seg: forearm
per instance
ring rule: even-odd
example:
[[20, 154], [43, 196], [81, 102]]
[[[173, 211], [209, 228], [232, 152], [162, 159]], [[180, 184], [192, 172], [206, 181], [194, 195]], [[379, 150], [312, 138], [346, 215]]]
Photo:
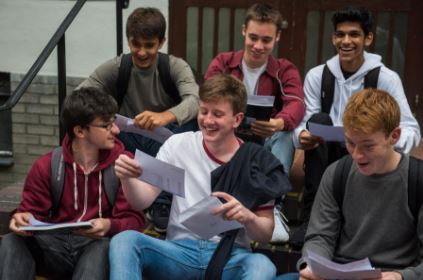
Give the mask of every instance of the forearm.
[[[273, 209], [269, 210], [265, 210], [268, 212], [263, 215], [258, 215], [255, 213], [253, 213], [252, 219], [244, 223], [244, 225], [247, 235], [253, 240], [260, 242], [269, 242], [271, 239], [274, 227], [273, 213]], [[269, 212], [271, 212], [270, 214], [269, 216]]]
[[160, 193], [160, 189], [151, 185], [141, 181], [135, 178], [127, 178], [125, 179], [121, 179], [122, 184], [122, 188], [124, 192], [125, 196], [129, 203], [134, 209], [142, 211], [150, 206]]

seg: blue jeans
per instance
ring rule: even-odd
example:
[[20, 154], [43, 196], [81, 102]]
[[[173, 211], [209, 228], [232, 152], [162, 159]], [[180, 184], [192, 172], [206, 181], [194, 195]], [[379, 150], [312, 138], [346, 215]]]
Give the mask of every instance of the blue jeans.
[[285, 273], [287, 274], [283, 274], [276, 277], [275, 280], [298, 280], [299, 278], [299, 274], [297, 273]]
[[295, 150], [294, 145], [292, 139], [293, 135], [293, 131], [280, 131], [275, 133], [270, 137], [265, 140], [264, 147], [272, 152], [273, 155], [280, 160], [284, 168], [285, 173], [288, 175], [292, 164]]
[[[145, 277], [149, 279], [204, 279], [207, 266], [214, 251], [217, 246], [216, 242], [204, 240], [177, 240], [173, 241], [157, 239], [135, 231], [126, 231], [114, 236], [110, 244], [109, 256], [110, 264], [110, 280], [125, 279], [141, 279]], [[230, 259], [224, 268], [222, 279], [260, 279], [264, 280], [269, 279], [274, 279], [276, 273], [276, 269], [274, 265], [264, 254], [252, 253], [246, 249], [235, 246], [232, 251]]]

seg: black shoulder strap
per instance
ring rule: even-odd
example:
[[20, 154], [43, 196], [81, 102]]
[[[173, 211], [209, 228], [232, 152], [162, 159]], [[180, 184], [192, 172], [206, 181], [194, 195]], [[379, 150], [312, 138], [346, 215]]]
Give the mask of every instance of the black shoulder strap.
[[366, 75], [364, 79], [364, 88], [375, 88], [376, 90], [378, 83], [378, 79], [380, 70], [380, 66], [369, 71]]
[[179, 94], [179, 92], [174, 82], [171, 77], [170, 72], [170, 70], [169, 55], [162, 53], [158, 52], [158, 64], [157, 66], [159, 73], [160, 80], [165, 91], [176, 103], [180, 103], [181, 102], [181, 98]]
[[133, 64], [132, 60], [132, 56], [129, 52], [129, 54], [126, 54], [122, 55], [121, 61], [119, 69], [118, 77], [116, 85], [116, 100], [118, 104], [119, 108], [121, 105], [124, 97], [127, 91], [132, 68]]
[[335, 78], [334, 76], [329, 69], [327, 65], [328, 64], [325, 64], [322, 75], [321, 92], [321, 96], [322, 112], [329, 114], [333, 102], [334, 92]]
[[63, 192], [64, 176], [65, 171], [64, 170], [64, 164], [62, 150], [62, 146], [55, 148], [52, 152], [51, 165], [50, 167], [51, 171], [51, 175], [50, 179], [51, 183], [51, 200], [52, 206], [49, 212], [50, 217], [55, 213], [58, 208]]
[[419, 212], [423, 202], [423, 161], [414, 157], [409, 156], [409, 161], [408, 185], [408, 201], [410, 210], [413, 215], [415, 220], [415, 224], [417, 225], [418, 217]]
[[336, 201], [340, 209], [342, 208], [343, 200], [345, 194], [346, 184], [351, 166], [353, 161], [351, 156], [350, 155], [346, 155], [340, 159], [337, 164], [335, 171], [333, 182], [333, 194]]
[[106, 196], [108, 200], [109, 204], [113, 206], [115, 203], [116, 198], [118, 193], [120, 182], [118, 177], [116, 176], [113, 163], [106, 168], [102, 171], [105, 191]]

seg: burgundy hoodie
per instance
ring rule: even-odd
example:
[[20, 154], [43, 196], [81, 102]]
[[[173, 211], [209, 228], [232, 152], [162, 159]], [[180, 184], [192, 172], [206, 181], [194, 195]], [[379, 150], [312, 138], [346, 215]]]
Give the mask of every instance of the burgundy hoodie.
[[[71, 143], [67, 135], [65, 136], [62, 147], [65, 166], [65, 180], [62, 199], [54, 217], [48, 220], [48, 216], [52, 203], [51, 199], [50, 180], [50, 166], [52, 154], [51, 152], [38, 158], [27, 175], [24, 186], [22, 200], [16, 212], [30, 212], [36, 219], [47, 222], [55, 223], [85, 221], [101, 217], [111, 219], [111, 227], [107, 235], [111, 236], [125, 230], [129, 229], [143, 231], [145, 221], [143, 214], [132, 209], [126, 199], [121, 186], [113, 208], [109, 205], [104, 188], [104, 182], [99, 183], [101, 179], [100, 172], [115, 161], [121, 153], [125, 153], [123, 144], [116, 138], [113, 150], [100, 150], [99, 159], [99, 163], [89, 174], [85, 175], [82, 169], [73, 161], [73, 157], [71, 151]], [[100, 190], [102, 195], [99, 197]]]
[[[289, 61], [283, 58], [277, 59], [270, 55], [268, 59], [266, 70], [259, 78], [257, 91], [259, 95], [271, 95], [275, 96], [275, 105], [272, 114], [272, 118], [280, 118], [284, 120], [284, 131], [290, 131], [294, 129], [299, 125], [303, 118], [305, 113], [305, 108], [303, 88], [300, 75], [298, 69]], [[206, 80], [219, 73], [230, 73], [242, 81], [244, 76], [242, 70], [242, 62], [244, 51], [241, 50], [236, 52], [225, 52], [217, 55], [210, 64], [205, 75]]]

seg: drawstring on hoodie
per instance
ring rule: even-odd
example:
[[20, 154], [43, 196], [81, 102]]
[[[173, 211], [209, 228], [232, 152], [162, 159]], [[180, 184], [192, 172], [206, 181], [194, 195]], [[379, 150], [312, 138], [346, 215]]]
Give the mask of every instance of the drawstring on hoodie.
[[99, 171], [99, 183], [98, 187], [99, 197], [98, 201], [99, 207], [99, 217], [102, 218], [102, 187], [101, 189], [102, 181], [102, 173], [103, 172]]
[[77, 169], [76, 162], [73, 162], [74, 179], [74, 210], [78, 210], [78, 205], [77, 200], [78, 202], [78, 197], [77, 180]]
[[[85, 179], [84, 188], [85, 192], [84, 199], [84, 205], [83, 212], [78, 221], [81, 221], [83, 217], [86, 213], [88, 200], [88, 177], [93, 170], [97, 167], [98, 163], [92, 167], [90, 171], [86, 172], [84, 172]], [[77, 211], [78, 209], [78, 198], [77, 177], [77, 166], [76, 162], [73, 162], [72, 167], [73, 165], [74, 179], [73, 177], [74, 189], [74, 210]], [[98, 211], [99, 217], [102, 218], [102, 197], [101, 199], [102, 193], [102, 175], [101, 171], [99, 171], [99, 175], [98, 193], [99, 191], [98, 204], [99, 209]]]

